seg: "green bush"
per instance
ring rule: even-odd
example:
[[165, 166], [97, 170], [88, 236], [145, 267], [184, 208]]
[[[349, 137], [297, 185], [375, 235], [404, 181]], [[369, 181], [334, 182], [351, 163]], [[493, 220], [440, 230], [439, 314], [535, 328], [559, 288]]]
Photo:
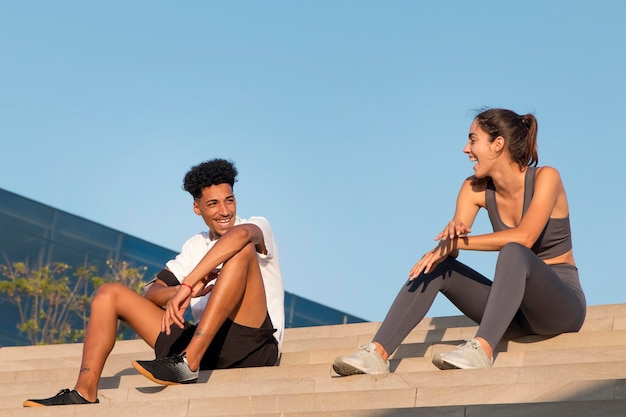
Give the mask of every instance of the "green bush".
[[[89, 317], [89, 308], [96, 290], [106, 282], [120, 282], [141, 294], [146, 267], [135, 267], [124, 261], [106, 261], [107, 269], [104, 275], [99, 275], [96, 267], [92, 265], [75, 267], [62, 263], [54, 263], [31, 269], [26, 262], [11, 262], [7, 260], [5, 264], [0, 265], [0, 293], [6, 301], [15, 305], [19, 313], [19, 322], [16, 326], [19, 331], [26, 335], [31, 344], [44, 344], [78, 342], [82, 341]], [[121, 325], [118, 333], [120, 338], [129, 333], [128, 329]]]

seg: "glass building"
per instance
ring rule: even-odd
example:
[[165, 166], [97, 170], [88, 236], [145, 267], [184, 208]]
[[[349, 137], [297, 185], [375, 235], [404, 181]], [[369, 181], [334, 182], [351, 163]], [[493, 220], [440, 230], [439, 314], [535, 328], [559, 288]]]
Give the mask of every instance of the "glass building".
[[[102, 225], [23, 197], [0, 188], [0, 263], [15, 262], [27, 262], [31, 267], [35, 267], [60, 262], [73, 266], [94, 265], [101, 270], [106, 269], [106, 260], [125, 261], [136, 267], [146, 267], [145, 277], [147, 281], [162, 269], [167, 261], [176, 256], [176, 252]], [[290, 293], [285, 292], [285, 311], [286, 327], [298, 327], [361, 322], [365, 320]], [[0, 293], [0, 346], [28, 344], [27, 339], [15, 328], [19, 320], [17, 307], [6, 300], [7, 295]], [[7, 278], [0, 275], [0, 280]]]

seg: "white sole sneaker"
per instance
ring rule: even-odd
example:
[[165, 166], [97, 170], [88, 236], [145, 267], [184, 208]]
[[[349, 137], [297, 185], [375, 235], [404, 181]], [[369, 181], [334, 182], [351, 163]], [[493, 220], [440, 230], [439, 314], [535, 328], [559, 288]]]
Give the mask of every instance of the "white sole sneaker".
[[334, 371], [341, 376], [348, 376], [358, 374], [369, 374], [376, 375], [389, 373], [389, 361], [383, 361], [382, 357], [379, 355], [372, 343], [367, 344], [362, 346], [360, 350], [353, 355], [345, 356], [340, 356], [336, 358], [332, 366]]

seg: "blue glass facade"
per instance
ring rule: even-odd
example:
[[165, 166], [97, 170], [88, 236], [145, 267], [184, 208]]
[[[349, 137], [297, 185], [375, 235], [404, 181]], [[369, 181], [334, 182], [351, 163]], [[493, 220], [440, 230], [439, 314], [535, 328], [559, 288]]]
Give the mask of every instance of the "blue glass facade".
[[[161, 270], [166, 262], [175, 256], [176, 252], [99, 224], [9, 192], [0, 188], [0, 255], [3, 263], [10, 262], [27, 262], [32, 266], [36, 266], [59, 262], [75, 266], [87, 264], [96, 265], [100, 270], [105, 271], [107, 260], [126, 261], [137, 267], [146, 267], [146, 280]], [[285, 297], [286, 327], [294, 327], [363, 322], [364, 320], [346, 313], [322, 305], [290, 293], [286, 292]], [[16, 330], [15, 325], [18, 321], [17, 308], [0, 297], [0, 314], [3, 318], [0, 325], [0, 345], [18, 345], [27, 343], [26, 339]]]

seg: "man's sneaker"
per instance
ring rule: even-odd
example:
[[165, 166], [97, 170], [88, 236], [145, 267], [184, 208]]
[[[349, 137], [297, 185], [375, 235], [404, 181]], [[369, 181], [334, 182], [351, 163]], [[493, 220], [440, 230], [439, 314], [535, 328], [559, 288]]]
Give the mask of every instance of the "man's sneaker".
[[52, 406], [63, 405], [90, 404], [100, 403], [98, 399], [94, 402], [90, 402], [80, 395], [76, 390], [63, 389], [53, 397], [45, 399], [29, 399], [23, 402], [23, 406], [26, 407]]
[[163, 358], [149, 361], [134, 361], [132, 364], [134, 368], [146, 377], [156, 383], [164, 385], [195, 383], [198, 379], [199, 371], [191, 371], [185, 357], [184, 351], [182, 354], [177, 354]]
[[490, 368], [493, 364], [493, 359], [488, 358], [486, 354], [483, 350], [479, 341], [473, 338], [460, 345], [458, 345], [456, 350], [445, 353], [438, 353], [434, 355], [432, 361], [434, 365], [443, 370], [450, 369], [471, 369]]
[[334, 371], [341, 376], [347, 376], [357, 374], [385, 374], [389, 373], [389, 361], [384, 361], [376, 349], [374, 343], [369, 343], [362, 346], [358, 352], [349, 356], [340, 356], [336, 358], [332, 366]]

